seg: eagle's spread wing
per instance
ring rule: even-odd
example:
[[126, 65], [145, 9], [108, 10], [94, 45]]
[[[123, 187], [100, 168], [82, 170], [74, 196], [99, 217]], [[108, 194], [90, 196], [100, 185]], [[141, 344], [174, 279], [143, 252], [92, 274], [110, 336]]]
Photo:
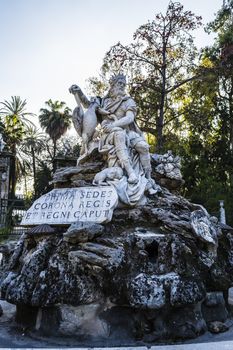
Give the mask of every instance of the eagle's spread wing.
[[84, 114], [82, 108], [78, 106], [74, 109], [72, 116], [73, 123], [76, 130], [79, 136], [82, 137], [83, 122], [83, 118]]

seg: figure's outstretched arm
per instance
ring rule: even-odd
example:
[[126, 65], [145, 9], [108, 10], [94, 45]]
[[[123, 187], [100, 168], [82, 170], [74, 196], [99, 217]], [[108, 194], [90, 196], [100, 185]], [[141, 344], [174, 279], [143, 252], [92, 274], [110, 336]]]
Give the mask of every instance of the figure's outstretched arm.
[[69, 92], [73, 94], [75, 98], [78, 105], [78, 106], [83, 105], [84, 108], [88, 108], [89, 107], [91, 102], [90, 101], [83, 92], [79, 86], [74, 84], [69, 88]]

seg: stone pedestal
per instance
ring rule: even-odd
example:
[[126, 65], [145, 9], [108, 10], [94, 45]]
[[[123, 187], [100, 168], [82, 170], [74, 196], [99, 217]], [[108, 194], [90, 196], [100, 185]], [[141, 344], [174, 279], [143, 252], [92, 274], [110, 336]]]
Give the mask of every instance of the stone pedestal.
[[223, 297], [233, 283], [232, 274], [233, 269], [230, 244], [232, 233], [223, 231], [220, 224], [201, 207], [190, 202], [163, 189], [161, 193], [150, 197], [146, 205], [134, 208], [115, 208], [110, 222], [96, 223], [92, 222], [74, 223], [70, 227], [53, 224], [53, 230], [33, 230], [19, 240], [12, 256], [7, 260], [1, 275], [1, 288], [2, 298], [9, 302], [17, 305], [17, 322], [24, 323], [24, 311], [29, 315], [25, 319], [28, 327], [39, 334], [58, 336], [74, 336], [90, 345], [95, 341], [102, 345], [107, 341], [114, 345], [119, 345], [119, 339], [127, 345], [139, 341], [145, 343], [171, 339], [185, 339], [195, 337], [209, 329], [223, 329], [225, 320], [228, 316]]

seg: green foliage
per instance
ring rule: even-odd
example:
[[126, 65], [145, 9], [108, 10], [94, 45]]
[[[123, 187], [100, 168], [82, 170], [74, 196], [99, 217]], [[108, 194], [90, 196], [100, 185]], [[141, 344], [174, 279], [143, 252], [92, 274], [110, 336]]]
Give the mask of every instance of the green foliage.
[[[137, 120], [142, 128], [147, 134], [147, 139], [152, 152], [162, 152], [169, 149], [182, 157], [183, 174], [186, 182], [182, 193], [193, 201], [204, 205], [213, 214], [218, 214], [219, 206], [218, 200], [225, 200], [229, 223], [233, 224], [233, 220], [229, 214], [233, 209], [232, 195], [233, 191], [233, 74], [233, 1], [230, 0], [221, 8], [213, 22], [209, 24], [207, 30], [218, 34], [213, 46], [202, 49], [198, 57], [191, 34], [193, 29], [201, 25], [199, 17], [183, 9], [182, 4], [170, 2], [166, 14], [156, 14], [154, 19], [139, 27], [136, 31], [132, 42], [128, 45], [117, 44], [110, 48], [104, 59], [102, 72], [106, 79], [112, 74], [124, 71], [129, 77], [129, 92], [136, 101], [138, 107]], [[97, 80], [91, 79], [93, 91], [100, 93], [102, 88]]]
[[59, 157], [78, 158], [80, 153], [80, 144], [77, 143], [77, 137], [72, 136], [66, 137], [68, 136], [63, 136], [59, 141], [57, 155]]
[[28, 127], [34, 125], [32, 121], [27, 118], [35, 116], [31, 113], [26, 112], [26, 100], [21, 100], [20, 96], [12, 96], [10, 101], [0, 102], [1, 107], [0, 110], [0, 115], [2, 124], [4, 127], [2, 128], [8, 146], [11, 152], [15, 154], [16, 152], [16, 145], [19, 145], [27, 131]]
[[40, 166], [37, 171], [35, 181], [35, 190], [37, 197], [39, 197], [44, 194], [52, 190], [54, 186], [49, 183], [52, 179], [52, 172], [51, 168], [47, 162], [45, 161], [40, 163]]
[[4, 227], [0, 228], [0, 242], [1, 242], [7, 239], [8, 237], [12, 232], [12, 227], [10, 226], [6, 227]]
[[61, 102], [57, 101], [53, 102], [51, 99], [45, 102], [45, 103], [48, 108], [42, 108], [40, 111], [39, 120], [41, 126], [53, 141], [53, 159], [55, 158], [57, 150], [57, 142], [70, 126], [71, 124], [71, 110], [65, 106], [65, 102]]
[[27, 159], [23, 158], [20, 153], [19, 148], [24, 138], [27, 133], [28, 128], [34, 126], [33, 122], [29, 119], [35, 115], [26, 111], [26, 100], [21, 100], [20, 96], [12, 96], [10, 101], [0, 102], [0, 111], [1, 123], [0, 127], [3, 134], [4, 139], [6, 143], [6, 147], [13, 155], [13, 160], [11, 165], [10, 182], [10, 195], [9, 193], [10, 198], [14, 198], [15, 193], [15, 189], [17, 181], [24, 175], [29, 167], [30, 167]]
[[[125, 71], [130, 78], [130, 93], [137, 103], [138, 109], [138, 115], [137, 119], [143, 131], [148, 132], [156, 136], [157, 149], [160, 151], [166, 148], [165, 143], [166, 139], [173, 129], [178, 129], [181, 123], [179, 111], [174, 107], [181, 87], [194, 77], [192, 71], [197, 52], [193, 42], [192, 31], [201, 25], [201, 17], [195, 15], [190, 11], [185, 11], [183, 7], [180, 3], [170, 1], [167, 10], [165, 14], [160, 13], [155, 15], [153, 20], [149, 21], [138, 28], [134, 34], [132, 43], [126, 46], [119, 43], [110, 48], [104, 59], [104, 63], [102, 69], [103, 74], [107, 76], [120, 71]], [[97, 84], [93, 84], [94, 89]]]
[[34, 127], [29, 127], [19, 149], [25, 162], [28, 166], [29, 171], [25, 173], [26, 177], [29, 172], [31, 173], [33, 178], [34, 196], [37, 197], [36, 189], [35, 185], [36, 179], [36, 174], [38, 166], [38, 162], [41, 154], [46, 148], [46, 140], [45, 135], [36, 128]]
[[101, 78], [93, 77], [89, 78], [88, 81], [89, 89], [91, 93], [92, 94], [96, 96], [104, 96], [105, 92], [106, 93], [108, 86], [108, 84], [106, 78], [103, 76], [99, 77]]
[[232, 197], [233, 193], [233, 178], [232, 174], [233, 162], [233, 57], [231, 53], [232, 23], [232, 2], [228, 8], [222, 8], [218, 13], [215, 20], [208, 26], [208, 30], [218, 34], [213, 46], [203, 49], [198, 66], [194, 69], [194, 74], [203, 78], [190, 81], [183, 89], [182, 96], [178, 96], [178, 100], [180, 104], [180, 112], [182, 113], [184, 128], [184, 135], [179, 128], [180, 139], [174, 140], [170, 139], [168, 143], [170, 148], [182, 156], [183, 162], [183, 175], [186, 182], [182, 193], [193, 201], [203, 205], [213, 214], [218, 215], [219, 209], [219, 200], [224, 200], [227, 214], [227, 222], [232, 225], [233, 219], [231, 214], [233, 209]]
[[40, 110], [41, 114], [39, 116], [39, 120], [42, 128], [46, 130], [44, 131], [49, 134], [49, 135], [53, 141], [57, 141], [67, 130], [70, 127], [71, 123], [71, 116], [70, 114], [71, 110], [67, 107], [65, 107], [65, 102], [61, 102], [57, 101], [54, 102], [53, 103], [51, 99], [45, 102], [45, 104], [50, 108], [48, 109], [43, 108]]

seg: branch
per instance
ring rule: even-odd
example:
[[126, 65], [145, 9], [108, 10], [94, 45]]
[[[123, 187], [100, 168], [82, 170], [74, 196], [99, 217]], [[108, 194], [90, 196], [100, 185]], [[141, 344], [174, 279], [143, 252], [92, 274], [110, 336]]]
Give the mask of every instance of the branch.
[[155, 128], [151, 128], [147, 126], [148, 127], [143, 127], [140, 129], [144, 132], [152, 134], [155, 134], [156, 130]]
[[178, 117], [184, 113], [180, 113], [179, 115], [176, 115], [171, 118], [165, 122], [164, 121], [163, 126], [165, 126], [171, 122], [171, 121], [180, 118]]
[[173, 91], [179, 87], [193, 80], [198, 79], [203, 75], [198, 74], [200, 75], [196, 75], [192, 77], [185, 79], [182, 81], [178, 83], [169, 89], [166, 90], [166, 94], [167, 94]]
[[[160, 67], [159, 65], [152, 62], [144, 57], [140, 56], [137, 52], [133, 51], [131, 51], [128, 47], [124, 46], [121, 44], [120, 43], [120, 47], [131, 55], [137, 57], [137, 59], [135, 59], [135, 60], [147, 63], [153, 66], [154, 68], [159, 70], [160, 72]], [[130, 60], [129, 58], [126, 60]]]
[[210, 73], [218, 71], [218, 67], [216, 68], [210, 68], [207, 70], [208, 69], [203, 69], [200, 73], [189, 78], [185, 79], [182, 81], [178, 83], [169, 89], [166, 90], [166, 94], [167, 94], [173, 91], [179, 87], [193, 80], [198, 79], [202, 79], [208, 75]]

